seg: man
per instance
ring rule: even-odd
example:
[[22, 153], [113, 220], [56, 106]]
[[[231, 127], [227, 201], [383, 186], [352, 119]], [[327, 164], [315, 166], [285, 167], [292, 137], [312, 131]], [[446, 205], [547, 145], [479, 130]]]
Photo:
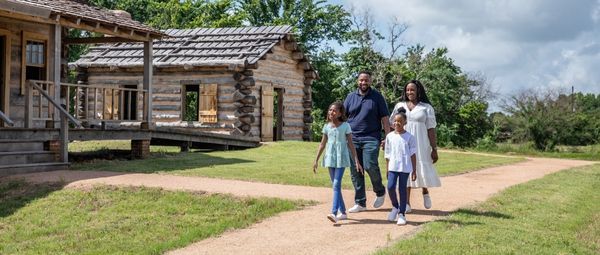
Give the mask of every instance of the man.
[[[373, 207], [378, 208], [382, 206], [385, 198], [385, 188], [382, 183], [381, 173], [378, 164], [379, 147], [382, 140], [382, 127], [386, 133], [390, 131], [388, 119], [389, 113], [385, 100], [381, 94], [370, 87], [372, 81], [370, 72], [366, 71], [361, 71], [358, 76], [358, 89], [347, 96], [345, 100], [344, 104], [348, 117], [348, 121], [352, 130], [352, 137], [359, 161], [363, 168], [369, 175], [376, 196]], [[355, 190], [355, 205], [347, 211], [353, 213], [366, 211], [366, 201], [365, 180], [364, 173], [359, 173], [353, 163], [351, 169], [352, 180]]]

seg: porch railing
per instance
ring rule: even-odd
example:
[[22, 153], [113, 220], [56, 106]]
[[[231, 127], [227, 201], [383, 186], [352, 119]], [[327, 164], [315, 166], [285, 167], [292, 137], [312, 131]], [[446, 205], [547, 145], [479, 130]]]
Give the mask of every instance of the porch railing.
[[[29, 110], [25, 112], [30, 114], [27, 119], [27, 126], [31, 127], [33, 121], [37, 121], [52, 120], [54, 115], [55, 107], [49, 107], [50, 104], [54, 105], [58, 110], [67, 114], [67, 118], [73, 123], [79, 127], [83, 121], [89, 123], [107, 121], [117, 122], [134, 121], [141, 121], [142, 117], [144, 100], [147, 95], [146, 90], [140, 89], [118, 87], [100, 86], [95, 86], [83, 84], [77, 84], [61, 83], [61, 96], [56, 96], [55, 90], [53, 82], [47, 81], [29, 80], [30, 88], [33, 88], [26, 98], [26, 104]], [[60, 106], [57, 102], [61, 102], [64, 106], [64, 108]]]
[[[56, 101], [61, 99], [56, 96], [53, 82], [48, 81], [28, 80], [29, 85], [26, 89], [26, 106], [27, 108], [25, 112], [26, 118], [25, 127], [28, 128], [33, 127], [33, 120], [45, 120], [49, 121], [54, 119], [54, 111], [58, 110], [62, 117], [67, 119], [77, 127], [82, 127], [80, 122], [70, 115], [68, 111], [60, 105], [62, 104]], [[55, 107], [50, 107], [51, 104]]]
[[5, 114], [4, 112], [0, 111], [0, 120], [2, 120], [5, 124], [10, 126], [14, 126], [14, 122], [6, 115]]
[[[61, 83], [62, 87], [65, 88], [67, 98], [73, 99], [73, 106], [74, 116], [79, 120], [88, 122], [101, 121], [113, 121], [117, 122], [128, 121], [141, 121], [143, 109], [143, 105], [138, 102], [143, 102], [147, 95], [146, 90], [130, 88], [88, 85], [80, 84], [73, 84]], [[71, 110], [71, 100], [68, 100], [67, 105]]]

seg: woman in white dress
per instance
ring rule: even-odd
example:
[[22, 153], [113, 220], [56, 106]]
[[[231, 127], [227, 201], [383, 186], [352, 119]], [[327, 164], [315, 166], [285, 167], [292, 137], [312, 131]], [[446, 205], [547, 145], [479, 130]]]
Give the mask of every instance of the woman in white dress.
[[[428, 188], [433, 187], [440, 187], [441, 183], [439, 177], [433, 164], [438, 160], [435, 125], [437, 125], [434, 110], [427, 96], [423, 85], [417, 80], [411, 80], [404, 88], [404, 94], [401, 102], [397, 103], [392, 111], [391, 118], [400, 111], [404, 111], [407, 116], [407, 123], [404, 128], [415, 137], [417, 141], [417, 160], [416, 169], [418, 178], [415, 181], [409, 180], [408, 185], [408, 204], [410, 204], [410, 188], [422, 188], [424, 207], [427, 209], [431, 208], [431, 200]], [[411, 211], [410, 206], [407, 206], [406, 212]]]

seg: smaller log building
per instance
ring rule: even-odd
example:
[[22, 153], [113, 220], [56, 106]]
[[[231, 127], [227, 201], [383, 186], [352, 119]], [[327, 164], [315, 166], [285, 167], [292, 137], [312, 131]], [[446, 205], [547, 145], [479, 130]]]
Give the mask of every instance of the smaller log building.
[[[319, 77], [295, 39], [290, 26], [265, 26], [263, 27], [170, 29], [163, 32], [169, 36], [154, 42], [153, 55], [152, 122], [159, 128], [206, 131], [235, 136], [256, 138], [262, 141], [285, 140], [310, 140], [309, 128], [311, 121], [311, 83]], [[143, 85], [143, 45], [129, 42], [96, 45], [70, 67], [78, 70], [80, 83], [104, 87], [121, 87], [125, 93], [111, 94], [88, 90], [78, 103], [78, 118], [86, 120], [90, 126], [101, 120], [111, 119], [114, 115], [116, 119], [140, 119], [143, 110], [137, 102], [139, 96], [134, 91]], [[88, 110], [97, 107], [91, 103], [100, 101], [104, 104], [102, 116], [89, 116], [98, 112]], [[127, 122], [118, 122], [122, 125]]]

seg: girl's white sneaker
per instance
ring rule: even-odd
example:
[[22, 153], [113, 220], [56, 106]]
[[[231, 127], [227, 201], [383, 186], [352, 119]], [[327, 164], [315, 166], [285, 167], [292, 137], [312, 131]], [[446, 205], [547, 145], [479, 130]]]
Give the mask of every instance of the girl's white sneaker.
[[341, 220], [347, 220], [347, 214], [338, 214], [336, 217], [338, 221]]
[[406, 206], [405, 213], [410, 213], [412, 211], [410, 206], [408, 203]]
[[328, 218], [331, 222], [336, 223], [337, 223], [337, 219], [336, 215], [332, 214], [328, 214], [330, 215], [327, 215], [327, 220]]
[[405, 225], [407, 223], [406, 220], [405, 216], [403, 214], [399, 214], [397, 222], [397, 225]]

